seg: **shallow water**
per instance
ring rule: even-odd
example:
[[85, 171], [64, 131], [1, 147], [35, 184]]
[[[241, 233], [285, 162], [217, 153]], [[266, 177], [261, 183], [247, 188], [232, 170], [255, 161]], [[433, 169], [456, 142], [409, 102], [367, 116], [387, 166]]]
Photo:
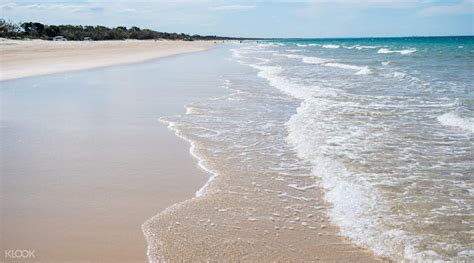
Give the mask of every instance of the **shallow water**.
[[[352, 39], [287, 41], [246, 44], [233, 48], [230, 60], [249, 67], [238, 74], [222, 73], [222, 84], [231, 94], [187, 105], [187, 115], [162, 118], [183, 136], [205, 148], [202, 159], [224, 160], [227, 166], [243, 166], [258, 173], [272, 171], [278, 174], [277, 179], [285, 182], [296, 176], [314, 175], [316, 185], [319, 179], [326, 190], [325, 198], [333, 205], [329, 212], [332, 222], [339, 226], [343, 234], [359, 245], [370, 248], [377, 254], [397, 260], [443, 260], [468, 261], [473, 259], [473, 167], [474, 157], [472, 144], [474, 117], [473, 93], [474, 40], [470, 38]], [[314, 187], [287, 183], [289, 188]]]

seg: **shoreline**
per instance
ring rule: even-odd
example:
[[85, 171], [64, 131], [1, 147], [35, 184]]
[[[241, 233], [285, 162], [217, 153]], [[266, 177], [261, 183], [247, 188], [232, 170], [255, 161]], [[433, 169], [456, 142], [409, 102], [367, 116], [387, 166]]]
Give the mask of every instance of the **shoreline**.
[[0, 81], [65, 72], [105, 67], [109, 66], [130, 64], [143, 62], [159, 58], [192, 52], [203, 51], [221, 42], [213, 41], [181, 41], [159, 40], [130, 40], [90, 41], [70, 41], [20, 40], [0, 39], [0, 46]]
[[[177, 163], [186, 159], [200, 167], [199, 174], [206, 176], [204, 184], [204, 178], [193, 178], [197, 182], [202, 183], [194, 191], [193, 196], [179, 195], [182, 201], [157, 205], [151, 213], [155, 215], [143, 221], [140, 229], [148, 244], [143, 250], [147, 249], [148, 253], [141, 255], [152, 261], [163, 259], [180, 260], [205, 260], [209, 259], [224, 260], [312, 260], [316, 259], [329, 260], [350, 260], [356, 262], [381, 261], [372, 252], [354, 245], [338, 233], [338, 227], [329, 223], [327, 211], [330, 205], [323, 199], [323, 189], [312, 186], [303, 191], [297, 188], [286, 188], [279, 179], [278, 174], [269, 170], [257, 175], [250, 172], [224, 168], [225, 161], [218, 158], [212, 158], [202, 153], [203, 147], [202, 142], [196, 142], [186, 133], [182, 134], [179, 127], [170, 129], [169, 125], [173, 121], [159, 121], [169, 124], [160, 128], [164, 133], [158, 136], [148, 127], [149, 117], [145, 123], [140, 124], [141, 128], [148, 131], [145, 138], [159, 140], [172, 137], [189, 147], [187, 152], [180, 148], [179, 156], [167, 156], [175, 161], [168, 164], [170, 168], [174, 165], [178, 171], [181, 167]], [[118, 71], [128, 76], [133, 76], [134, 80], [130, 82], [138, 89], [142, 89], [146, 82], [142, 82], [140, 77], [149, 76], [148, 71], [155, 63], [148, 65], [132, 66], [100, 69], [88, 72], [76, 72], [67, 75], [74, 76], [75, 81], [97, 75], [98, 84], [102, 83], [101, 73]], [[129, 125], [136, 122], [135, 115], [128, 116], [128, 111], [133, 110], [140, 114], [153, 115], [157, 113], [145, 111], [133, 104], [133, 96], [141, 98], [126, 82], [122, 91], [116, 91], [116, 86], [109, 84], [113, 89], [107, 92], [116, 96], [122, 92], [132, 93], [127, 96], [122, 94], [115, 110], [129, 117], [128, 121], [120, 125]], [[176, 183], [186, 182], [188, 191], [191, 185], [183, 172], [171, 174], [165, 169], [156, 170], [157, 161], [154, 157], [142, 171], [144, 178], [149, 178], [151, 170], [159, 171], [151, 176], [161, 175], [161, 179], [168, 177]], [[108, 156], [102, 160], [99, 154], [96, 158], [98, 167], [91, 174], [100, 177], [108, 167], [101, 162], [121, 160], [128, 163], [129, 158], [140, 160], [130, 156]], [[189, 101], [180, 105], [181, 110], [197, 99], [191, 93], [187, 96], [174, 89], [172, 93], [178, 101]], [[174, 71], [182, 66], [188, 66], [192, 59], [180, 58], [181, 62], [175, 63], [175, 59], [167, 61], [177, 68], [163, 68], [154, 71], [165, 77], [164, 69]], [[216, 91], [215, 79], [202, 82], [210, 89], [205, 97], [225, 92], [226, 97], [234, 95], [233, 91]], [[292, 178], [287, 184], [306, 185], [318, 185], [311, 176]], [[157, 191], [157, 196], [141, 196], [138, 203], [151, 202], [156, 204], [169, 193]], [[181, 78], [184, 84], [191, 84], [193, 92], [203, 91], [204, 86], [199, 86], [192, 77]], [[126, 185], [115, 185], [109, 190], [115, 192], [116, 205], [124, 205], [118, 203], [124, 196], [118, 190], [122, 187], [125, 191]], [[84, 252], [95, 259], [109, 260], [105, 254], [93, 254], [98, 252], [88, 247]], [[116, 223], [114, 217], [122, 213], [118, 211], [109, 211], [108, 218], [103, 218], [103, 223]], [[125, 132], [121, 137], [135, 148], [135, 144], [129, 141], [133, 133]], [[120, 78], [128, 78], [116, 73], [109, 80], [121, 84]], [[82, 178], [81, 180], [92, 182], [106, 187], [104, 183], [94, 178]], [[87, 209], [96, 204], [87, 202], [87, 198], [81, 198], [82, 206]], [[69, 254], [60, 255], [63, 260], [79, 251], [70, 247]], [[98, 208], [93, 207], [89, 210], [80, 210], [82, 217]], [[209, 70], [214, 74], [214, 60], [205, 60], [210, 63]], [[117, 225], [114, 231], [120, 234], [129, 230], [119, 230], [123, 225]], [[96, 145], [90, 145], [90, 153], [99, 152]], [[204, 65], [196, 62], [190, 69], [196, 70]], [[148, 183], [149, 187], [162, 185], [155, 177], [155, 183]], [[173, 112], [162, 112], [159, 116], [171, 116]], [[86, 134], [90, 128], [97, 128], [95, 124], [88, 128], [81, 127]], [[38, 81], [34, 79], [18, 80], [27, 83]], [[124, 172], [121, 180], [127, 181], [128, 174]], [[169, 88], [178, 87], [174, 82], [169, 82]], [[311, 199], [317, 207], [306, 205]], [[61, 236], [61, 227], [56, 230], [56, 236]], [[67, 84], [72, 82], [58, 79], [59, 83]], [[126, 239], [136, 246], [138, 241], [131, 239]], [[69, 170], [73, 164], [61, 164]], [[136, 166], [131, 164], [127, 166], [133, 172]], [[142, 143], [140, 152], [149, 147]], [[74, 189], [72, 181], [65, 186]], [[207, 55], [195, 55], [202, 60]], [[198, 172], [193, 170], [188, 170], [188, 175]], [[164, 164], [166, 157], [157, 160]], [[122, 107], [130, 102], [131, 108]], [[49, 175], [44, 173], [45, 179], [50, 180]], [[183, 177], [178, 180], [170, 175]], [[284, 204], [292, 199], [292, 205]], [[147, 191], [139, 190], [136, 195]], [[140, 190], [140, 183], [138, 182], [136, 188]], [[43, 253], [49, 248], [43, 246]], [[132, 251], [128, 251], [127, 255], [131, 257]], [[64, 135], [72, 136], [65, 130]], [[54, 246], [54, 242], [44, 246]], [[168, 150], [162, 149], [160, 155]], [[127, 219], [127, 215], [123, 215], [123, 220]], [[74, 231], [81, 231], [81, 226]], [[94, 88], [86, 85], [86, 89]], [[150, 94], [162, 95], [158, 92]], [[63, 141], [68, 143], [71, 138]], [[10, 114], [16, 111], [8, 110]], [[58, 156], [59, 161], [64, 156]], [[146, 100], [153, 104], [153, 100]], [[273, 204], [266, 208], [266, 204]], [[139, 210], [146, 210], [142, 206]], [[108, 141], [103, 138], [99, 141]], [[82, 104], [87, 105], [87, 100]], [[51, 256], [56, 252], [51, 251]], [[54, 77], [44, 79], [56, 79]], [[109, 110], [106, 108], [99, 111]]]
[[[176, 136], [188, 143], [191, 154], [200, 168], [209, 175], [208, 181], [197, 191], [195, 196], [182, 202], [176, 203], [159, 212], [144, 223], [142, 229], [148, 244], [147, 254], [150, 262], [177, 261], [241, 260], [246, 261], [312, 261], [389, 262], [389, 259], [379, 257], [371, 250], [356, 245], [350, 240], [341, 235], [340, 228], [331, 221], [328, 213], [331, 206], [324, 197], [324, 190], [319, 179], [307, 173], [284, 180], [275, 171], [265, 170], [257, 173], [236, 167], [232, 161], [218, 154], [233, 147], [221, 141], [217, 142], [205, 135], [195, 137], [192, 127], [201, 127], [199, 123], [188, 126], [192, 119], [207, 115], [199, 110], [202, 106], [212, 112], [220, 111], [201, 103], [186, 105], [187, 113], [180, 117], [170, 116], [160, 118]], [[229, 88], [230, 83], [226, 79], [223, 85], [231, 91], [224, 96], [212, 97], [212, 101], [220, 99], [224, 101], [239, 94], [245, 94], [245, 90]], [[215, 130], [212, 125], [205, 128], [219, 135], [222, 130]], [[229, 152], [224, 156], [236, 156], [239, 152]], [[187, 109], [197, 106], [198, 112], [194, 113]], [[258, 154], [251, 158], [259, 159]]]
[[[195, 193], [194, 198], [198, 198], [206, 194], [206, 189], [213, 180], [219, 175], [217, 172], [213, 171], [206, 167], [204, 158], [203, 160], [196, 151], [196, 145], [193, 141], [181, 134], [179, 129], [175, 128], [175, 122], [168, 122], [162, 119], [163, 117], [158, 120], [166, 125], [167, 129], [173, 132], [176, 137], [183, 140], [189, 144], [189, 154], [193, 159], [197, 161], [197, 165], [199, 169], [209, 176], [205, 184], [200, 187]], [[158, 211], [158, 215], [159, 214], [165, 211]], [[171, 206], [177, 205], [176, 203]], [[165, 210], [169, 208], [168, 206]], [[186, 105], [183, 106], [186, 107]]]
[[[180, 139], [164, 125], [157, 121], [158, 117], [183, 113], [183, 107], [194, 99], [207, 96], [204, 92], [188, 82], [190, 78], [174, 73], [180, 71], [195, 72], [203, 66], [192, 61], [206, 56], [205, 51], [195, 53], [154, 60], [150, 62], [70, 72], [39, 77], [25, 78], [2, 82], [1, 96], [4, 102], [1, 123], [1, 131], [6, 144], [2, 148], [4, 165], [2, 179], [5, 187], [0, 205], [5, 213], [3, 221], [2, 243], [11, 247], [22, 247], [36, 249], [36, 260], [47, 261], [136, 262], [145, 261], [147, 245], [141, 227], [146, 220], [176, 203], [194, 197], [197, 189], [207, 182], [208, 175], [196, 166], [195, 160], [189, 153], [189, 143]], [[220, 93], [210, 86], [208, 93]]]

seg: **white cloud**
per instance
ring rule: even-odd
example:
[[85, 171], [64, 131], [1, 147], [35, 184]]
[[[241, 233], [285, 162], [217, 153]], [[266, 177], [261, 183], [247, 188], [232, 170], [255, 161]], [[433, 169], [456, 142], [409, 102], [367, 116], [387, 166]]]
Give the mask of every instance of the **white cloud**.
[[218, 6], [210, 7], [209, 10], [214, 11], [237, 11], [254, 9], [257, 6], [253, 5], [225, 5], [223, 6]]
[[97, 7], [89, 5], [71, 4], [60, 4], [50, 3], [28, 4], [19, 4], [12, 2], [0, 6], [4, 11], [17, 12], [24, 12], [22, 13], [31, 12], [46, 12], [50, 11], [57, 12], [78, 12], [95, 11], [99, 11]]
[[133, 8], [126, 8], [122, 10], [120, 11], [122, 12], [137, 12], [137, 10]]
[[381, 7], [390, 8], [403, 8], [412, 7], [417, 4], [424, 0], [307, 0], [305, 1], [301, 1], [299, 2], [318, 5], [319, 4], [339, 5], [341, 7], [347, 6], [348, 7], [354, 7], [363, 8], [368, 7], [377, 8]]
[[447, 16], [452, 15], [473, 14], [474, 12], [474, 0], [465, 0], [461, 2], [456, 4], [448, 5], [436, 5], [428, 7], [418, 12], [418, 15], [423, 16]]

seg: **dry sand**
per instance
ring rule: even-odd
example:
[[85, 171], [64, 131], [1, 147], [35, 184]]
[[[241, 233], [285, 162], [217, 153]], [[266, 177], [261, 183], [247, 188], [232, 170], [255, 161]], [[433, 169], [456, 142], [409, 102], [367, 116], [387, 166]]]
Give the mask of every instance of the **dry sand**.
[[0, 39], [0, 81], [4, 80], [69, 71], [86, 69], [121, 64], [140, 62], [156, 58], [191, 52], [204, 50], [215, 44], [214, 41], [168, 41], [162, 40], [158, 41], [150, 40], [143, 41], [139, 40], [115, 41], [54, 41], [32, 40], [14, 40]]

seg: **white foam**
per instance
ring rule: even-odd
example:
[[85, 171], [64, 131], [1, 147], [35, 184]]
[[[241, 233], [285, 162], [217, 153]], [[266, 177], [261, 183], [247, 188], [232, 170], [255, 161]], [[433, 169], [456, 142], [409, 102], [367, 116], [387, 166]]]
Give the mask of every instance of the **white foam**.
[[326, 193], [325, 197], [334, 205], [330, 212], [331, 220], [343, 229], [343, 233], [350, 237], [354, 242], [360, 245], [370, 246], [380, 255], [392, 255], [398, 252], [405, 243], [406, 236], [404, 232], [400, 231], [385, 232], [380, 229], [375, 217], [365, 216], [368, 214], [372, 214], [374, 210], [379, 209], [384, 206], [383, 200], [372, 190], [369, 183], [365, 182], [363, 178], [354, 177], [340, 162], [323, 156], [320, 150], [314, 147], [315, 134], [305, 124], [309, 114], [312, 114], [311, 109], [314, 105], [310, 99], [303, 102], [295, 115], [291, 117], [287, 124], [289, 132], [288, 140], [295, 148], [299, 157], [312, 162], [314, 164], [313, 173], [316, 176], [322, 178]]
[[390, 64], [390, 61], [385, 61], [380, 63], [384, 66], [386, 66]]
[[258, 47], [267, 47], [278, 46], [282, 46], [285, 44], [277, 43], [262, 43], [258, 44]]
[[282, 56], [294, 59], [299, 59], [304, 57], [305, 56], [294, 54], [280, 54], [278, 53], [273, 55], [278, 56]]
[[[370, 130], [363, 129], [372, 123], [363, 123], [363, 125], [347, 125], [347, 132], [339, 132], [338, 120], [331, 115], [329, 110], [342, 108], [346, 112], [350, 112], [352, 105], [357, 106], [357, 110], [362, 110], [358, 101], [335, 100], [325, 95], [319, 96], [326, 88], [331, 88], [338, 98], [345, 96], [344, 92], [323, 83], [302, 81], [298, 78], [291, 78], [292, 68], [271, 66], [252, 65], [259, 70], [258, 75], [268, 80], [271, 85], [291, 96], [301, 99], [302, 103], [296, 112], [287, 123], [288, 135], [287, 139], [297, 152], [299, 157], [312, 164], [312, 173], [322, 179], [322, 184], [326, 189], [326, 199], [334, 205], [329, 209], [331, 221], [340, 226], [342, 233], [359, 245], [369, 247], [378, 255], [390, 257], [396, 261], [415, 261], [438, 260], [443, 254], [437, 255], [431, 251], [439, 251], [431, 248], [421, 251], [417, 245], [423, 241], [423, 236], [411, 233], [409, 229], [392, 225], [386, 221], [398, 219], [390, 213], [391, 200], [385, 198], [385, 193], [373, 183], [379, 181], [356, 170], [352, 171], [351, 164], [345, 166], [344, 155], [349, 157], [356, 156], [357, 152], [348, 151], [351, 140], [366, 141], [358, 138], [365, 138]], [[341, 60], [317, 58], [313, 57], [302, 57], [303, 62], [309, 64], [317, 64], [312, 67], [332, 67], [355, 72], [359, 74], [370, 74], [371, 70], [370, 66], [347, 64]], [[413, 76], [407, 73], [390, 71], [386, 73], [388, 77], [394, 77], [410, 81], [415, 81]], [[284, 183], [289, 187], [290, 194], [295, 190], [304, 191], [306, 186], [288, 182]], [[384, 101], [377, 100], [376, 104], [380, 104], [381, 109], [388, 107], [407, 107], [402, 103], [388, 104]], [[280, 195], [283, 201], [300, 197], [284, 193]], [[290, 173], [278, 172], [279, 176], [276, 180], [284, 181]], [[433, 103], [420, 103], [421, 107], [439, 107]], [[389, 50], [389, 52], [402, 54], [400, 50]], [[434, 127], [440, 130], [442, 126], [435, 123]], [[371, 145], [365, 143], [362, 148], [366, 145], [369, 153]], [[432, 125], [433, 118], [426, 117]], [[394, 217], [385, 217], [390, 214]]]
[[366, 49], [374, 49], [379, 47], [377, 46], [364, 46], [356, 45], [354, 46], [342, 46], [343, 48], [350, 49], [355, 49], [359, 50]]
[[406, 73], [402, 72], [394, 72], [393, 75], [393, 77], [402, 79], [407, 77], [408, 75]]
[[289, 49], [285, 51], [289, 52], [294, 53], [300, 52], [303, 52], [303, 50], [299, 49]]
[[232, 51], [232, 56], [235, 58], [242, 58], [243, 56], [242, 57], [242, 52], [237, 49], [230, 49], [231, 53]]
[[377, 53], [382, 54], [398, 53], [402, 55], [407, 55], [417, 51], [417, 50], [413, 48], [409, 49], [401, 50], [392, 50], [385, 48], [380, 48]]
[[190, 148], [189, 152], [194, 158], [198, 160], [198, 166], [203, 170], [211, 175], [208, 180], [203, 187], [202, 187], [194, 194], [197, 198], [201, 197], [205, 195], [206, 191], [210, 184], [215, 178], [219, 174], [206, 167], [206, 161], [199, 156], [196, 149], [195, 143], [191, 140], [183, 135], [179, 129], [177, 128], [175, 123], [162, 118], [160, 118], [159, 121], [163, 122], [168, 124], [168, 128], [174, 131], [176, 136], [190, 143]]
[[458, 115], [457, 113], [453, 112], [449, 112], [437, 117], [437, 120], [442, 124], [446, 126], [454, 127], [462, 129], [470, 132], [474, 132], [474, 119], [472, 118], [464, 118]]
[[303, 63], [312, 64], [321, 64], [326, 63], [331, 61], [333, 61], [329, 59], [325, 59], [317, 57], [303, 57], [302, 60]]
[[359, 75], [364, 75], [371, 74], [372, 72], [368, 66], [358, 66], [340, 63], [326, 63], [325, 66], [332, 67], [340, 68], [343, 69], [358, 70], [356, 74]]
[[193, 107], [187, 106], [186, 109], [186, 113], [184, 114], [189, 115], [194, 114], [198, 112], [198, 109]]
[[356, 75], [368, 75], [373, 73], [373, 71], [367, 66], [365, 66], [357, 72], [356, 71]]
[[322, 46], [323, 48], [336, 49], [340, 47], [340, 45], [328, 44]]
[[271, 85], [286, 93], [291, 96], [298, 98], [304, 98], [308, 96], [308, 92], [305, 88], [290, 82], [287, 78], [280, 76], [280, 74], [283, 70], [283, 68], [276, 66], [270, 66], [248, 65], [259, 70], [258, 76], [262, 78], [267, 79]]
[[371, 74], [373, 73], [371, 69], [367, 66], [357, 66], [353, 65], [334, 62], [333, 61], [335, 60], [331, 59], [327, 59], [316, 57], [309, 57], [303, 56], [302, 58], [302, 62], [308, 64], [319, 64], [330, 67], [334, 67], [343, 69], [356, 70], [358, 71], [354, 74], [361, 75], [366, 75]]
[[308, 45], [306, 44], [295, 44], [299, 47], [308, 47]]
[[[334, 204], [330, 214], [332, 221], [340, 226], [344, 234], [352, 239], [355, 243], [373, 248], [377, 255], [391, 256], [403, 250], [403, 247], [413, 250], [411, 246], [414, 242], [405, 232], [398, 230], [387, 230], [377, 223], [377, 217], [366, 216], [385, 206], [382, 199], [376, 194], [368, 182], [363, 181], [364, 178], [355, 177], [340, 163], [332, 159], [323, 156], [322, 150], [313, 146], [318, 144], [313, 131], [309, 129], [307, 120], [313, 118], [313, 112], [306, 107], [314, 107], [314, 103], [318, 104], [322, 101], [317, 100], [313, 102], [316, 92], [327, 92], [312, 86], [309, 90], [280, 75], [284, 72], [281, 67], [253, 66], [260, 69], [259, 76], [267, 79], [272, 86], [292, 96], [304, 100], [297, 111], [286, 124], [289, 134], [287, 140], [294, 146], [299, 157], [314, 164], [312, 171], [315, 176], [322, 178], [327, 200]], [[346, 68], [359, 71], [366, 68], [338, 63], [331, 66]], [[289, 187], [299, 190], [306, 190], [312, 186], [304, 187], [293, 184], [288, 184]], [[281, 197], [298, 198], [282, 192]], [[319, 107], [325, 107], [322, 103]]]
[[356, 49], [360, 50], [365, 49], [374, 49], [379, 47], [377, 46], [356, 46]]
[[331, 220], [339, 226], [344, 234], [353, 240], [356, 244], [372, 248], [377, 255], [386, 256], [396, 255], [416, 242], [403, 231], [385, 229], [383, 224], [379, 224], [379, 219], [373, 215], [386, 207], [384, 200], [374, 190], [365, 177], [356, 176], [348, 171], [342, 163], [334, 159], [326, 157], [322, 149], [314, 145], [325, 145], [324, 140], [320, 143], [317, 134], [315, 134], [314, 127], [308, 126], [308, 119], [315, 118], [314, 110], [326, 106], [319, 101], [308, 97], [297, 110], [296, 114], [292, 116], [286, 125], [289, 133], [288, 138], [289, 143], [294, 147], [299, 157], [312, 163], [313, 167], [312, 171], [314, 175], [322, 179], [322, 183], [326, 190], [325, 198], [334, 205], [330, 212]]
[[310, 185], [306, 186], [299, 186], [296, 184], [288, 184], [288, 187], [294, 188], [294, 189], [302, 191], [307, 191], [305, 190], [311, 189], [317, 187], [317, 185], [315, 184]]

